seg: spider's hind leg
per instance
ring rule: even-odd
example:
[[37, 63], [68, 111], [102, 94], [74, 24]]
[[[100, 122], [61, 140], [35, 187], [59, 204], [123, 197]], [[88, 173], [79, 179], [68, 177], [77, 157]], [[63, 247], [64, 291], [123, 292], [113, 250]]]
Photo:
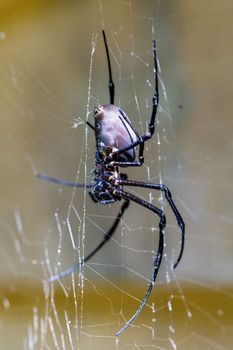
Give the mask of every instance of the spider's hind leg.
[[159, 217], [160, 221], [159, 222], [159, 244], [157, 252], [155, 256], [154, 264], [150, 282], [144, 297], [140, 305], [134, 314], [116, 334], [117, 337], [124, 332], [129, 326], [137, 317], [145, 306], [153, 288], [158, 274], [162, 259], [163, 254], [164, 240], [164, 231], [166, 224], [166, 218], [162, 210], [149, 203], [142, 199], [136, 196], [131, 193], [126, 192], [122, 190], [118, 190], [114, 190], [114, 194], [124, 199], [129, 201], [131, 200], [144, 207], [150, 210]]
[[166, 198], [175, 216], [178, 225], [181, 231], [181, 240], [180, 251], [177, 259], [173, 267], [175, 269], [181, 260], [182, 256], [183, 256], [185, 240], [185, 224], [182, 217], [175, 204], [172, 198], [172, 196], [171, 192], [168, 188], [168, 187], [163, 184], [151, 183], [144, 182], [133, 180], [120, 180], [118, 181], [119, 185], [121, 185], [139, 187], [157, 190], [161, 191], [165, 194], [165, 198]]
[[84, 263], [88, 262], [101, 248], [108, 242], [115, 232], [118, 226], [125, 211], [128, 207], [129, 205], [129, 201], [125, 200], [120, 209], [117, 216], [109, 230], [106, 232], [102, 240], [97, 246], [97, 247], [92, 250], [82, 261], [77, 263], [70, 268], [49, 278], [48, 281], [50, 283], [54, 282], [73, 273], [74, 273], [84, 265]]

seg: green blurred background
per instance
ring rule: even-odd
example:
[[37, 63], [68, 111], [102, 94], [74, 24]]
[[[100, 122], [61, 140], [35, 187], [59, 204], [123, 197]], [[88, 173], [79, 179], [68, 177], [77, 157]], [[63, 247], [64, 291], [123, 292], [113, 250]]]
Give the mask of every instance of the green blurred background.
[[[233, 302], [232, 171], [232, 28], [233, 5], [231, 1], [149, 0], [114, 1], [110, 0], [66, 1], [20, 1], [0, 0], [0, 164], [1, 170], [0, 229], [0, 349], [230, 349], [232, 349]], [[129, 208], [113, 240], [73, 279], [69, 277], [47, 289], [46, 278], [58, 268], [64, 270], [94, 248], [117, 214], [118, 204], [108, 208], [94, 205], [82, 190], [62, 188], [36, 179], [33, 175], [34, 168], [49, 175], [68, 180], [91, 181], [94, 162], [95, 141], [93, 133], [85, 128], [84, 119], [93, 120], [92, 111], [96, 104], [108, 102], [106, 59], [101, 34], [103, 27], [106, 32], [110, 48], [116, 92], [116, 103], [124, 109], [139, 131], [143, 133], [150, 116], [153, 91], [153, 64], [151, 50], [153, 31], [157, 42], [160, 67], [160, 107], [156, 132], [153, 140], [146, 145], [145, 164], [141, 169], [129, 170], [129, 177], [157, 182], [161, 180], [169, 186], [186, 223], [187, 237], [183, 261], [174, 273], [171, 267], [177, 254], [180, 234], [173, 216], [159, 194], [135, 191], [158, 206], [165, 206], [168, 221], [165, 255], [158, 279], [148, 303], [132, 327], [117, 340], [114, 335], [137, 308], [144, 294], [153, 264], [153, 251], [157, 246], [157, 221], [150, 213], [133, 204]], [[76, 248], [73, 249], [68, 227], [69, 222]]]

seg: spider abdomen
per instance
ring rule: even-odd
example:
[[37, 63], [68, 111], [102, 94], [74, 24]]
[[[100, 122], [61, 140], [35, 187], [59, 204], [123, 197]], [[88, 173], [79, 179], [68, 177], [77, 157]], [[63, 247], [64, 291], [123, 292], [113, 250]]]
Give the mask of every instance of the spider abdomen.
[[[129, 119], [125, 113], [118, 107], [112, 104], [108, 104], [103, 106], [99, 105], [96, 107], [94, 112], [95, 120], [96, 140], [98, 149], [103, 148], [109, 148], [113, 150], [117, 150], [126, 148], [134, 142], [138, 140], [138, 136], [133, 128]], [[118, 161], [134, 161], [136, 156], [136, 151], [134, 147], [129, 150], [127, 150], [118, 156]]]

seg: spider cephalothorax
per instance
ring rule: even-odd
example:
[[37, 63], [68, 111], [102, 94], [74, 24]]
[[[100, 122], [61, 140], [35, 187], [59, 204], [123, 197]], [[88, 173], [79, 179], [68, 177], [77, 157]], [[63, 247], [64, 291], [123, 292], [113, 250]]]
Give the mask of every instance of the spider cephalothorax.
[[115, 90], [113, 81], [108, 46], [104, 30], [103, 36], [107, 59], [109, 76], [109, 84], [110, 104], [97, 106], [94, 111], [95, 124], [93, 125], [87, 121], [88, 126], [95, 132], [96, 142], [96, 158], [93, 184], [85, 185], [56, 179], [42, 174], [37, 174], [37, 176], [48, 181], [68, 186], [77, 187], [91, 188], [90, 195], [93, 201], [104, 205], [113, 203], [119, 200], [124, 199], [123, 203], [117, 216], [109, 230], [105, 234], [102, 240], [96, 248], [79, 263], [76, 264], [67, 270], [49, 278], [49, 283], [53, 282], [74, 272], [82, 266], [102, 248], [114, 233], [126, 209], [129, 207], [130, 200], [153, 212], [159, 219], [159, 241], [157, 253], [156, 253], [150, 280], [146, 293], [140, 305], [134, 314], [116, 334], [118, 336], [132, 323], [141, 311], [146, 303], [149, 297], [157, 276], [163, 256], [164, 240], [164, 231], [166, 224], [166, 220], [165, 215], [161, 209], [135, 195], [130, 192], [125, 191], [124, 187], [129, 186], [145, 188], [163, 192], [176, 218], [177, 223], [181, 230], [181, 245], [179, 254], [177, 259], [173, 266], [174, 269], [181, 260], [184, 248], [185, 230], [185, 224], [172, 199], [171, 192], [165, 185], [134, 180], [128, 180], [127, 175], [120, 172], [120, 168], [135, 167], [140, 167], [144, 161], [144, 143], [153, 136], [155, 127], [155, 120], [159, 101], [158, 78], [158, 71], [156, 49], [156, 44], [153, 39], [153, 50], [155, 90], [152, 100], [152, 112], [147, 131], [141, 136], [133, 126], [126, 114], [122, 109], [114, 105], [114, 92]]

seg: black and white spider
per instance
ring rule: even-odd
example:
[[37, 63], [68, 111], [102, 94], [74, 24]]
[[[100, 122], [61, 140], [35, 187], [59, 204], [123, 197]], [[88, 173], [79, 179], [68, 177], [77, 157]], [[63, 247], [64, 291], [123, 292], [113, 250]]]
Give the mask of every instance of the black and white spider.
[[[159, 99], [157, 58], [156, 51], [156, 42], [153, 40], [153, 48], [155, 91], [152, 101], [152, 113], [147, 132], [143, 135], [139, 135], [125, 113], [122, 109], [114, 105], [114, 93], [115, 89], [112, 77], [112, 73], [109, 52], [105, 32], [102, 31], [107, 59], [109, 78], [109, 84], [110, 104], [97, 106], [94, 111], [94, 116], [95, 122], [94, 126], [87, 121], [88, 126], [95, 132], [96, 142], [96, 158], [94, 174], [95, 174], [93, 185], [86, 185], [61, 180], [41, 174], [36, 174], [38, 177], [51, 182], [73, 187], [87, 187], [92, 189], [89, 193], [93, 201], [104, 205], [125, 199], [114, 222], [97, 247], [79, 263], [68, 269], [50, 278], [48, 282], [53, 282], [74, 272], [82, 266], [104, 246], [114, 233], [125, 211], [128, 208], [130, 200], [148, 209], [158, 216], [159, 220], [159, 240], [158, 249], [155, 258], [150, 282], [142, 302], [134, 314], [116, 334], [118, 336], [125, 331], [128, 327], [137, 317], [145, 305], [149, 297], [157, 276], [160, 266], [163, 254], [164, 240], [164, 231], [166, 224], [166, 219], [162, 210], [146, 201], [131, 193], [125, 191], [124, 186], [130, 186], [146, 188], [164, 192], [166, 198], [176, 218], [177, 223], [181, 230], [181, 243], [179, 255], [173, 267], [174, 269], [181, 260], [184, 248], [185, 230], [185, 224], [172, 199], [171, 191], [163, 184], [143, 182], [135, 180], [128, 180], [127, 175], [120, 172], [120, 168], [135, 167], [141, 167], [144, 161], [144, 144], [153, 136], [155, 127], [155, 121]], [[137, 146], [138, 148], [138, 158], [137, 155]]]

